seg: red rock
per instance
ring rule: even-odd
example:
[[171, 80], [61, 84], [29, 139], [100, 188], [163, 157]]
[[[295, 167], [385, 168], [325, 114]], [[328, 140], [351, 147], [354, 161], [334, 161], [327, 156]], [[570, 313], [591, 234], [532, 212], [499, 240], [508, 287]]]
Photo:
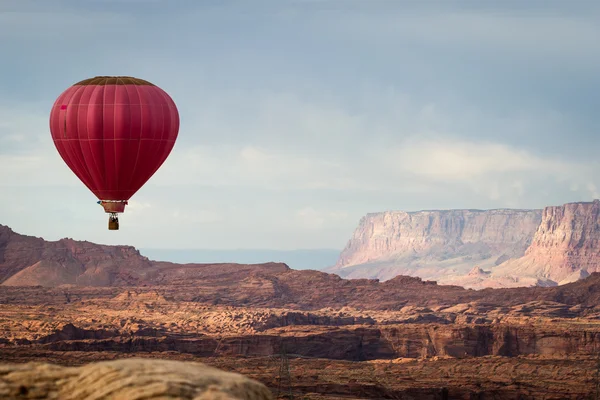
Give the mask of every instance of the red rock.
[[[100, 245], [84, 241], [77, 241], [67, 238], [52, 242], [38, 238], [17, 234], [7, 227], [0, 224], [0, 281], [2, 286], [38, 286], [54, 287], [64, 285], [93, 286], [132, 286], [148, 284], [185, 282], [190, 280], [219, 275], [223, 277], [244, 271], [248, 272], [249, 265], [221, 264], [218, 269], [212, 264], [187, 264], [183, 265], [164, 262], [151, 261], [132, 246], [116, 246]], [[262, 265], [263, 269], [285, 271], [290, 270], [285, 264], [267, 263]], [[261, 268], [252, 268], [252, 272], [258, 272]]]

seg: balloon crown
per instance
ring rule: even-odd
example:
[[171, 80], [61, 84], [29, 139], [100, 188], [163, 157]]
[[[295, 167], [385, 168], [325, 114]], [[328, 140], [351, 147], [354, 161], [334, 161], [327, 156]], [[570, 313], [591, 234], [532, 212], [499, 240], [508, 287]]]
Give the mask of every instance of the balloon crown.
[[145, 80], [133, 77], [127, 76], [98, 76], [86, 79], [75, 84], [72, 86], [101, 85], [127, 85], [150, 86], [156, 86], [153, 84]]

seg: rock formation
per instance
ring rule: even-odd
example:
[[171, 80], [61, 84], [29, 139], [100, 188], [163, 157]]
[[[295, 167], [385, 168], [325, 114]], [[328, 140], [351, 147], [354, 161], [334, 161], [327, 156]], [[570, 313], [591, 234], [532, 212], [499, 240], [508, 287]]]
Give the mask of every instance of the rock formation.
[[[52, 242], [37, 238], [16, 233], [6, 226], [0, 225], [0, 286], [38, 286], [54, 287], [64, 285], [91, 286], [132, 286], [148, 284], [185, 282], [197, 278], [223, 273], [233, 273], [235, 269], [215, 268], [210, 264], [179, 264], [151, 261], [132, 246], [118, 246], [100, 245], [84, 241], [77, 241], [67, 238]], [[289, 270], [285, 264], [263, 263], [265, 268]], [[243, 271], [247, 269], [248, 265], [239, 265], [238, 270]], [[237, 264], [221, 264], [224, 266]]]
[[57, 286], [63, 284], [76, 284], [88, 286], [104, 286], [142, 282], [148, 269], [153, 265], [146, 257], [141, 256], [137, 250], [130, 246], [115, 246], [99, 245], [84, 241], [77, 241], [66, 238], [52, 243], [39, 238], [17, 234], [7, 227], [0, 224], [0, 281], [3, 285], [16, 286]]
[[600, 271], [600, 200], [587, 203], [572, 203], [554, 207], [546, 207], [543, 212], [542, 220], [537, 230], [530, 246], [523, 257], [505, 262], [494, 270], [492, 276], [497, 277], [509, 276], [514, 278], [527, 277], [532, 277], [542, 281], [550, 281], [556, 284], [563, 284], [587, 277], [590, 273]]
[[[320, 400], [330, 398], [413, 398], [426, 399], [457, 398], [550, 399], [583, 399], [593, 395], [600, 342], [600, 273], [593, 273], [586, 279], [557, 287], [472, 290], [438, 285], [418, 278], [401, 276], [384, 282], [363, 279], [349, 280], [314, 271], [276, 271], [256, 266], [236, 277], [231, 268], [214, 267], [218, 272], [185, 284], [105, 287], [62, 286], [57, 288], [0, 286], [0, 358], [5, 362], [49, 361], [67, 366], [108, 359], [111, 363], [89, 365], [78, 369], [44, 365], [0, 366], [0, 398], [157, 398], [248, 398], [235, 391], [244, 383], [227, 386], [209, 371], [195, 373], [194, 363], [177, 366], [151, 361], [141, 367], [114, 360], [128, 357], [197, 361], [246, 375], [268, 386], [273, 393], [293, 391], [294, 397]], [[211, 380], [219, 390], [207, 391], [205, 381]], [[289, 368], [281, 354], [288, 354]]]
[[[109, 286], [84, 286], [79, 282], [58, 285], [61, 275], [49, 286], [20, 286], [0, 285], [0, 358], [5, 362], [47, 361], [70, 366], [105, 360], [111, 363], [72, 368], [33, 365], [0, 367], [0, 398], [137, 398], [210, 398], [234, 399], [250, 392], [243, 382], [229, 386], [209, 371], [197, 372], [193, 363], [179, 367], [145, 360], [141, 370], [117, 359], [140, 358], [202, 362], [225, 371], [235, 371], [263, 383], [278, 399], [286, 396], [318, 400], [333, 398], [370, 398], [467, 399], [471, 398], [536, 399], [590, 399], [596, 387], [597, 352], [600, 347], [600, 272], [591, 273], [587, 278], [561, 286], [547, 287], [471, 290], [414, 277], [398, 276], [383, 282], [372, 279], [343, 279], [334, 274], [305, 270], [292, 270], [283, 264], [240, 265], [236, 264], [209, 265], [157, 263], [127, 251], [132, 267], [113, 249], [102, 250], [110, 256]], [[47, 244], [41, 262], [59, 264], [65, 259], [77, 259], [81, 266], [75, 276], [102, 270], [91, 256], [79, 250], [93, 245], [75, 241], [67, 252], [53, 248], [55, 242]], [[1, 245], [13, 253], [2, 260], [3, 265], [20, 266], [14, 256], [15, 244], [29, 240], [11, 232], [12, 239]], [[473, 279], [488, 279], [491, 274], [476, 265], [467, 275]], [[256, 398], [269, 398], [261, 387]], [[213, 390], [206, 390], [208, 379], [217, 387]], [[27, 270], [27, 265], [12, 276]]]
[[407, 212], [391, 212], [369, 215], [363, 218], [335, 267], [329, 270], [344, 277], [389, 279], [398, 274], [417, 276], [442, 283], [474, 288], [494, 287], [549, 286], [568, 283], [587, 277], [591, 272], [600, 271], [600, 200], [586, 203], [571, 203], [560, 206], [546, 207], [543, 211], [533, 210], [502, 210], [476, 211], [466, 210]]
[[336, 266], [328, 271], [337, 273], [344, 277], [389, 279], [397, 275], [408, 275], [441, 281], [446, 278], [466, 275], [475, 265], [487, 269], [501, 263], [506, 259], [518, 257], [524, 254], [541, 220], [541, 210], [451, 210], [447, 211], [391, 212], [370, 214], [363, 218], [346, 247], [343, 251]]
[[[585, 203], [574, 203], [537, 210], [463, 210], [377, 213], [364, 217], [341, 255], [337, 264], [328, 271], [344, 277], [389, 280], [399, 275], [415, 276], [445, 284], [472, 288], [534, 286], [554, 286], [579, 280], [600, 269], [600, 201]], [[290, 271], [286, 264], [270, 263], [255, 266], [232, 264], [179, 264], [152, 261], [130, 246], [107, 246], [68, 239], [50, 242], [16, 233], [0, 224], [0, 286], [39, 286], [55, 287], [63, 285], [94, 286], [184, 285], [211, 277], [245, 276], [242, 283], [263, 293], [283, 290], [259, 275], [261, 271], [270, 274]]]
[[164, 360], [126, 359], [122, 360], [93, 363], [79, 367], [69, 367], [40, 363], [0, 365], [0, 396], [4, 399], [46, 399], [77, 400], [81, 399], [146, 400], [154, 399], [225, 400], [243, 399], [254, 400], [272, 399], [271, 392], [262, 384], [238, 374], [226, 372], [198, 363]]

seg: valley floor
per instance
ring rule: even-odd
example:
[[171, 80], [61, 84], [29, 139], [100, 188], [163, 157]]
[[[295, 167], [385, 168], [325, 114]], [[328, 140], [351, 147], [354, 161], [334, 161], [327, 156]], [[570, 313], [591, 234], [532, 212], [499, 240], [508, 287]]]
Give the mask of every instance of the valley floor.
[[[15, 363], [44, 361], [64, 365], [79, 365], [95, 361], [134, 357], [167, 359], [202, 362], [226, 371], [238, 372], [264, 383], [280, 398], [290, 397], [308, 399], [439, 399], [543, 399], [547, 400], [572, 399], [596, 399], [597, 361], [596, 357], [577, 357], [559, 358], [532, 356], [524, 357], [486, 357], [463, 359], [446, 358], [377, 360], [356, 362], [336, 360], [273, 356], [257, 357], [202, 357], [174, 352], [153, 352], [133, 353], [111, 352], [62, 352], [25, 348], [2, 348], [0, 354], [3, 362]], [[286, 360], [290, 368], [285, 368]]]

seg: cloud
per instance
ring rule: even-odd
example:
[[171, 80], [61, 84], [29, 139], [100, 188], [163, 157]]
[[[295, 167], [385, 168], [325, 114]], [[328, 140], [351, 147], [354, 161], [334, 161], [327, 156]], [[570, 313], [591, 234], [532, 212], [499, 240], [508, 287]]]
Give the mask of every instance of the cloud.
[[[225, 111], [250, 101], [243, 96], [231, 103], [231, 97], [217, 97], [215, 104], [229, 106], [206, 111], [207, 120], [192, 119], [183, 124], [178, 143], [168, 159], [146, 186], [150, 187], [207, 187], [236, 188], [241, 191], [251, 188], [287, 193], [330, 190], [353, 192], [377, 192], [391, 196], [408, 193], [443, 196], [450, 184], [495, 201], [518, 205], [531, 194], [531, 184], [544, 185], [562, 183], [570, 193], [577, 184], [576, 193], [590, 195], [589, 183], [596, 184], [594, 170], [598, 163], [565, 159], [551, 154], [541, 155], [517, 146], [489, 139], [475, 139], [469, 130], [451, 134], [427, 129], [443, 127], [449, 119], [448, 112], [434, 103], [416, 104], [403, 94], [384, 90], [387, 101], [383, 107], [365, 106], [354, 112], [334, 98], [326, 95], [277, 93], [265, 92], [252, 103], [252, 112], [232, 120]], [[0, 109], [0, 114], [4, 116], [1, 129], [0, 143], [11, 143], [0, 151], [0, 166], [11, 169], [14, 173], [0, 177], [0, 186], [18, 185], [41, 186], [54, 184], [75, 186], [81, 184], [61, 160], [53, 146], [47, 127], [47, 118], [33, 111], [16, 113], [9, 109]], [[545, 118], [538, 125], [530, 117], [525, 125], [520, 121], [509, 120], [493, 129], [498, 132], [506, 126], [531, 131], [548, 128]], [[377, 88], [372, 87], [365, 90], [366, 101], [377, 98]], [[206, 129], [209, 125], [210, 136], [192, 134]], [[475, 115], [477, 119], [487, 120], [486, 115]], [[466, 119], [475, 120], [473, 115], [465, 115]]]
[[10, 106], [0, 104], [0, 171], [11, 171], [0, 175], [0, 187], [23, 186], [38, 187], [36, 186], [66, 185], [74, 186], [82, 184], [64, 163], [53, 143], [49, 129], [48, 114], [39, 110], [45, 108], [37, 104], [18, 104]]
[[349, 177], [345, 177], [339, 164], [316, 157], [312, 158], [294, 154], [284, 150], [268, 149], [264, 147], [251, 146], [197, 146], [180, 150], [173, 152], [172, 157], [156, 175], [152, 183], [160, 186], [169, 185], [193, 185], [250, 187], [257, 187], [283, 190], [292, 188], [297, 190], [314, 189], [325, 187], [343, 187], [352, 183]]
[[532, 194], [531, 186], [545, 185], [564, 186], [585, 196], [597, 196], [594, 185], [588, 181], [598, 181], [595, 173], [600, 167], [599, 162], [582, 162], [567, 160], [554, 156], [541, 156], [519, 148], [501, 143], [468, 141], [456, 137], [440, 135], [437, 139], [413, 137], [401, 146], [386, 152], [385, 163], [399, 173], [409, 174], [432, 185], [447, 183], [463, 186], [473, 193], [484, 193], [490, 200], [500, 200], [511, 206], [515, 206]]
[[595, 183], [589, 182], [588, 182], [586, 186], [587, 189], [593, 198], [598, 199], [600, 199], [600, 193]]
[[26, 151], [36, 148], [38, 149], [47, 145], [49, 139], [47, 135], [48, 131], [48, 117], [39, 112], [39, 105], [20, 104], [8, 106], [0, 104], [0, 155], [9, 153], [13, 154], [18, 153], [22, 154]]
[[[527, 200], [541, 187], [552, 187], [556, 190], [574, 191], [584, 198], [597, 195], [592, 182], [600, 182], [595, 173], [600, 167], [598, 163], [572, 161], [553, 156], [541, 156], [504, 143], [470, 141], [439, 133], [435, 139], [432, 135], [414, 135], [392, 146], [368, 147], [359, 159], [334, 155], [335, 162], [316, 156], [297, 156], [285, 148], [246, 146], [210, 146], [189, 148], [178, 154], [158, 173], [152, 185], [163, 186], [197, 185], [201, 187], [249, 187], [259, 190], [293, 193], [300, 191], [318, 192], [336, 190], [355, 194], [361, 192], [376, 192], [385, 197], [411, 193], [444, 198], [451, 187], [460, 188], [464, 196], [477, 195], [505, 206], [516, 207], [527, 206]], [[319, 226], [327, 218], [309, 207], [295, 214], [306, 218], [304, 224]], [[329, 218], [330, 223], [336, 223], [335, 218]]]
[[319, 230], [324, 228], [327, 224], [332, 225], [336, 224], [348, 218], [348, 214], [346, 212], [338, 211], [323, 211], [317, 210], [312, 207], [305, 207], [295, 212], [296, 221], [296, 225], [304, 229], [313, 230]]
[[23, 186], [35, 187], [59, 185], [62, 186], [74, 186], [83, 185], [67, 166], [63, 162], [56, 149], [31, 151], [27, 154], [0, 154], [0, 170], [5, 171], [10, 171], [10, 173], [4, 173], [0, 175], [0, 187]]
[[561, 177], [564, 172], [572, 169], [571, 165], [562, 161], [540, 157], [523, 150], [500, 143], [486, 142], [481, 143], [447, 138], [443, 136], [436, 140], [414, 138], [405, 142], [400, 148], [394, 150], [388, 155], [390, 164], [402, 171], [406, 171], [427, 179], [451, 181], [466, 181], [476, 178], [486, 177], [492, 174], [527, 173], [533, 172], [554, 174]]
[[[0, 184], [0, 221], [27, 233], [77, 237], [107, 243], [129, 243], [145, 247], [266, 248], [341, 247], [363, 214], [390, 209], [532, 207], [590, 199], [599, 193], [595, 98], [597, 91], [598, 32], [597, 15], [569, 5], [568, 14], [543, 12], [532, 6], [475, 6], [449, 0], [425, 5], [351, 1], [312, 1], [211, 4], [155, 2], [141, 12], [135, 3], [124, 1], [103, 7], [101, 2], [45, 2], [21, 0], [1, 2], [0, 33], [7, 38], [3, 74], [14, 78], [0, 82], [0, 153]], [[105, 233], [105, 216], [93, 197], [62, 161], [50, 139], [47, 116], [53, 100], [70, 84], [87, 76], [114, 73], [133, 74], [157, 83], [171, 94], [181, 111], [180, 137], [167, 161], [131, 201], [119, 232]], [[17, 103], [24, 98], [44, 103]]]

